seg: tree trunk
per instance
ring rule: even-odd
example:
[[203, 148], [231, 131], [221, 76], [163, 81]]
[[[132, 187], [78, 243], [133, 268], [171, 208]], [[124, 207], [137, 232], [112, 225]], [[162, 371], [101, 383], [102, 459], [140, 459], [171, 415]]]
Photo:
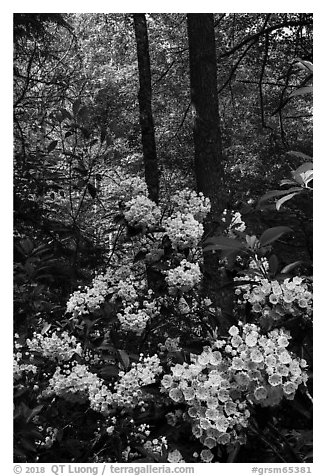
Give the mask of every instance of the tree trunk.
[[[214, 25], [213, 14], [194, 14], [187, 14], [187, 21], [189, 48], [191, 98], [194, 119], [193, 130], [195, 157], [195, 170], [197, 190], [211, 199], [211, 211], [205, 222], [205, 236], [215, 234], [219, 231], [221, 216], [226, 204], [226, 196], [224, 187], [222, 149], [217, 89], [216, 52], [215, 46]], [[217, 254], [210, 252], [204, 254], [204, 289], [210, 298], [222, 311], [222, 318], [217, 321], [221, 330], [225, 330], [232, 319], [232, 305], [233, 297], [231, 293], [224, 288], [228, 281], [224, 267], [220, 265]]]
[[149, 198], [158, 204], [159, 190], [159, 174], [155, 140], [154, 125], [153, 121], [151, 99], [152, 99], [151, 76], [149, 50], [147, 28], [145, 14], [133, 13], [135, 35], [136, 39], [140, 87], [138, 92], [141, 133], [145, 172], [145, 178], [149, 193]]

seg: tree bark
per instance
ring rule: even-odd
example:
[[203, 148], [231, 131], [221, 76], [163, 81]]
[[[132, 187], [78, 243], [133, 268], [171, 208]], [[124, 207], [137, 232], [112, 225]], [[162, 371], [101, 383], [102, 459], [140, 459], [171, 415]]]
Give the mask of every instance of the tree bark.
[[[189, 47], [190, 77], [191, 98], [193, 113], [193, 131], [195, 158], [194, 160], [197, 190], [211, 199], [211, 211], [204, 224], [206, 235], [216, 234], [219, 230], [221, 217], [226, 204], [226, 198], [223, 173], [222, 145], [219, 118], [219, 110], [217, 90], [216, 51], [215, 45], [214, 24], [213, 14], [199, 14], [187, 14], [187, 23]], [[210, 252], [204, 254], [204, 289], [210, 298], [222, 311], [222, 316], [218, 323], [219, 327], [224, 330], [232, 319], [232, 306], [233, 296], [225, 287], [228, 281], [225, 269], [219, 262], [218, 255]]]
[[154, 125], [152, 113], [152, 95], [151, 76], [149, 50], [147, 27], [145, 14], [135, 13], [133, 15], [135, 36], [136, 40], [139, 75], [139, 82], [140, 86], [138, 95], [142, 143], [145, 173], [145, 178], [147, 185], [150, 199], [158, 204], [159, 192], [159, 173], [156, 149]]

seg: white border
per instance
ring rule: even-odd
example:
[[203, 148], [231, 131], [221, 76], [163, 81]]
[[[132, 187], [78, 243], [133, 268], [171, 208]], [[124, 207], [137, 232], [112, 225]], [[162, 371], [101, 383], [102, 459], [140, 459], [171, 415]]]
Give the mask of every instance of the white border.
[[[0, 207], [1, 215], [1, 286], [2, 304], [1, 311], [2, 338], [0, 347], [1, 351], [0, 355], [2, 367], [1, 377], [2, 429], [1, 450], [4, 467], [3, 474], [12, 474], [12, 367], [11, 361], [12, 347], [12, 170], [12, 16], [13, 12], [74, 12], [90, 13], [97, 12], [118, 13], [139, 12], [170, 13], [199, 12], [211, 12], [266, 13], [271, 11], [269, 3], [236, 1], [191, 3], [184, 1], [172, 2], [168, 0], [164, 2], [133, 2], [129, 1], [109, 2], [111, 0], [86, 2], [58, 0], [52, 4], [39, 1], [16, 1], [3, 5], [0, 19], [1, 77], [1, 157]], [[325, 120], [326, 108], [324, 91], [326, 82], [325, 61], [325, 29], [326, 9], [321, 2], [286, 1], [273, 1], [273, 12], [314, 12], [314, 65], [315, 69], [314, 94], [314, 152], [316, 173], [314, 199], [314, 250], [317, 257], [314, 274], [315, 278], [314, 379], [315, 406], [314, 433], [314, 462], [311, 466], [313, 475], [325, 475], [324, 453], [325, 429], [325, 394], [324, 390], [325, 374], [325, 357], [324, 353], [326, 332], [325, 328], [324, 295], [325, 253], [324, 244], [326, 236], [326, 202], [325, 198], [326, 178], [326, 167]], [[223, 469], [214, 465], [198, 465], [197, 475], [202, 473], [213, 474], [220, 470], [221, 474], [226, 475], [232, 474], [241, 475], [251, 474], [252, 464], [223, 465]], [[262, 464], [256, 463], [260, 467], [280, 467], [297, 465]]]

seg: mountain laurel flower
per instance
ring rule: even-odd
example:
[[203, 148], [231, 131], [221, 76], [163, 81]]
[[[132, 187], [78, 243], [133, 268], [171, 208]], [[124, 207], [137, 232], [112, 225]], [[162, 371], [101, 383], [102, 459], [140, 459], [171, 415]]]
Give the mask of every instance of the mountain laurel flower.
[[151, 200], [147, 197], [143, 195], [139, 195], [126, 202], [124, 211], [123, 213], [125, 218], [129, 225], [140, 228], [144, 231], [147, 229], [158, 225], [161, 217], [162, 213], [159, 207]]
[[14, 379], [16, 380], [20, 379], [23, 375], [30, 373], [36, 374], [38, 369], [35, 365], [31, 364], [26, 364], [22, 362], [20, 362], [22, 357], [21, 353], [17, 352], [14, 356], [13, 369]]
[[[168, 393], [170, 398], [177, 403], [183, 403], [189, 407], [185, 415], [192, 425], [192, 434], [210, 449], [214, 447], [214, 440], [219, 444], [227, 444], [237, 442], [241, 444], [245, 442], [244, 431], [247, 426], [250, 415], [248, 403], [258, 404], [264, 407], [278, 405], [283, 398], [292, 399], [299, 385], [306, 382], [308, 377], [305, 371], [306, 363], [296, 357], [286, 349], [291, 337], [289, 331], [282, 329], [274, 329], [266, 334], [262, 334], [260, 328], [254, 324], [245, 324], [239, 328], [237, 334], [235, 326], [229, 330], [229, 337], [218, 344], [221, 351], [215, 351], [216, 345], [212, 341], [212, 347], [206, 345], [200, 355], [191, 354], [191, 363], [176, 364], [170, 368], [172, 376], [162, 378], [161, 393]], [[242, 344], [237, 347], [233, 347], [228, 343], [237, 337], [242, 340]], [[234, 349], [231, 354], [224, 351], [228, 348]], [[213, 357], [215, 353], [219, 353], [219, 358]]]
[[260, 400], [264, 400], [267, 396], [268, 394], [267, 389], [263, 386], [259, 386], [261, 387], [257, 387], [254, 391], [254, 396], [258, 401]]
[[182, 292], [186, 292], [192, 289], [201, 282], [202, 276], [198, 263], [192, 263], [184, 259], [181, 262], [179, 266], [173, 269], [167, 271], [166, 281], [170, 289], [170, 292], [174, 292], [179, 289]]
[[203, 225], [195, 219], [191, 213], [184, 213], [178, 212], [171, 217], [169, 217], [165, 220], [165, 224], [166, 232], [171, 242], [173, 248], [182, 250], [188, 248], [193, 248], [197, 246], [204, 232]]
[[182, 458], [182, 454], [179, 452], [180, 451], [176, 449], [168, 453], [167, 459], [169, 463], [184, 463], [184, 461]]
[[137, 335], [141, 335], [145, 328], [150, 317], [144, 310], [139, 310], [130, 305], [125, 307], [123, 313], [116, 313], [121, 326], [121, 329], [126, 332], [133, 332]]
[[214, 456], [210, 449], [205, 449], [201, 451], [200, 456], [201, 460], [205, 463], [209, 463], [213, 460]]
[[282, 376], [280, 374], [276, 374], [276, 373], [269, 376], [268, 381], [272, 386], [277, 386], [281, 384], [282, 384]]
[[[282, 283], [275, 280], [269, 282], [266, 278], [262, 279], [256, 276], [254, 278], [258, 284], [243, 286], [239, 285], [238, 291], [243, 292], [242, 299], [252, 304], [252, 311], [256, 313], [260, 313], [265, 317], [271, 317], [276, 320], [285, 314], [292, 314], [297, 315], [298, 312], [304, 312], [304, 314], [310, 316], [312, 313], [312, 294], [308, 288], [309, 283], [304, 282], [304, 279], [297, 276], [291, 279], [287, 277]], [[240, 282], [243, 277], [236, 279]]]
[[[223, 212], [222, 222], [228, 222], [227, 231], [226, 229], [227, 235], [231, 238], [236, 238], [236, 233], [235, 235], [234, 231], [244, 232], [246, 228], [246, 224], [245, 223], [242, 219], [240, 212], [237, 212], [233, 210], [229, 210], [225, 209]], [[228, 219], [227, 215], [229, 215]]]
[[39, 352], [42, 356], [54, 361], [69, 361], [75, 354], [82, 355], [81, 343], [77, 343], [76, 337], [68, 334], [69, 333], [65, 331], [58, 335], [54, 331], [51, 336], [46, 336], [34, 332], [33, 339], [27, 339], [26, 343], [30, 351]]
[[202, 223], [211, 209], [210, 199], [205, 197], [202, 192], [197, 193], [187, 188], [181, 191], [178, 191], [171, 197], [171, 201], [175, 212], [187, 213], [192, 214], [195, 219], [199, 222]]
[[103, 201], [109, 200], [114, 201], [122, 200], [127, 201], [138, 195], [148, 196], [148, 189], [144, 178], [126, 173], [124, 168], [119, 166], [115, 168], [115, 176], [108, 176], [104, 174], [102, 177], [101, 189], [102, 197], [101, 197]]

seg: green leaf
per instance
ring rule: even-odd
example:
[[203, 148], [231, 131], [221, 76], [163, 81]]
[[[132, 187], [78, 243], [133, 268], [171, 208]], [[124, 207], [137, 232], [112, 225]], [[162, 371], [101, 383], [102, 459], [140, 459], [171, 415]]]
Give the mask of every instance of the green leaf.
[[106, 302], [105, 301], [103, 308], [103, 316], [108, 320], [113, 319], [115, 316], [115, 307], [112, 303]]
[[127, 370], [130, 364], [130, 360], [128, 354], [123, 350], [118, 350], [117, 353], [118, 353], [118, 357], [120, 361], [126, 370]]
[[300, 88], [296, 90], [291, 93], [290, 92], [289, 98], [293, 98], [292, 97], [305, 95], [313, 92], [313, 87], [311, 86], [307, 86]]
[[[296, 182], [293, 180], [288, 179], [284, 179], [280, 181], [280, 186], [291, 185], [291, 186], [295, 185], [296, 187]], [[284, 192], [289, 192], [289, 188], [288, 190], [284, 190]]]
[[48, 145], [47, 150], [48, 153], [52, 152], [56, 147], [58, 143], [58, 140], [55, 140], [53, 141]]
[[31, 421], [33, 417], [34, 417], [43, 409], [44, 405], [43, 404], [35, 407], [30, 411], [28, 417], [26, 419], [27, 422]]
[[306, 162], [299, 167], [294, 171], [292, 173], [293, 179], [297, 181], [300, 185], [306, 185], [306, 183], [312, 179], [313, 163], [311, 162]]
[[269, 270], [272, 275], [275, 275], [277, 272], [279, 264], [279, 261], [276, 255], [274, 254], [272, 255], [271, 255], [268, 261], [269, 263]]
[[300, 68], [306, 71], [308, 70], [309, 72], [313, 73], [313, 63], [309, 61], [300, 59], [301, 58], [297, 58], [294, 60], [295, 62], [294, 64]]
[[221, 236], [210, 238], [204, 242], [207, 246], [204, 247], [203, 251], [205, 252], [213, 250], [239, 250], [243, 248], [243, 243], [235, 239], [230, 238], [222, 236]]
[[[293, 192], [300, 191], [302, 190], [298, 187], [292, 187], [292, 188], [285, 190], [273, 190], [268, 192], [262, 196], [258, 203], [258, 205], [272, 198], [273, 198], [285, 195]], [[281, 185], [290, 184], [294, 184], [294, 182], [292, 181], [284, 180]]]
[[97, 189], [94, 187], [95, 186], [89, 183], [87, 186], [87, 189], [89, 193], [93, 199], [95, 198], [97, 194]]
[[62, 116], [62, 120], [67, 119], [71, 120], [72, 118], [72, 117], [68, 110], [64, 108], [61, 108], [60, 111]]
[[21, 440], [21, 444], [24, 449], [31, 452], [35, 452], [37, 451], [35, 445], [35, 443], [30, 441], [25, 438], [22, 438]]
[[287, 233], [292, 232], [292, 229], [288, 227], [284, 226], [276, 226], [278, 227], [273, 227], [268, 229], [264, 231], [260, 238], [260, 244], [261, 246], [265, 246], [275, 241], [279, 238], [284, 234]]
[[283, 197], [276, 202], [276, 209], [279, 210], [282, 204], [291, 199], [300, 192], [296, 192], [294, 193], [289, 194], [284, 197]]
[[47, 333], [51, 327], [53, 325], [50, 323], [45, 323], [45, 324], [42, 329], [41, 332], [42, 335]]
[[81, 104], [81, 100], [80, 99], [76, 99], [78, 100], [75, 100], [72, 107], [74, 115], [76, 116], [79, 110]]
[[150, 384], [142, 386], [141, 385], [141, 390], [145, 392], [146, 393], [148, 393], [157, 397], [159, 397], [162, 395], [160, 391], [160, 389], [157, 383], [152, 383], [154, 384]]
[[27, 238], [25, 239], [24, 239], [19, 242], [20, 246], [25, 254], [28, 255], [33, 251], [34, 247], [34, 245], [32, 241], [28, 238]]
[[281, 271], [282, 274], [284, 274], [288, 273], [294, 269], [302, 263], [301, 259], [300, 261], [298, 261], [291, 263], [283, 268]]
[[117, 366], [113, 365], [106, 365], [100, 369], [99, 374], [102, 378], [113, 377], [117, 377], [119, 373], [119, 369]]
[[301, 152], [295, 151], [287, 151], [286, 154], [295, 156], [301, 159], [308, 160], [306, 161], [311, 161], [312, 159], [313, 158]]
[[89, 113], [89, 109], [88, 107], [84, 105], [85, 106], [80, 107], [77, 114], [79, 120], [84, 121], [88, 119]]
[[135, 263], [139, 261], [144, 259], [148, 252], [146, 251], [141, 250], [135, 255], [134, 260], [133, 262]]

